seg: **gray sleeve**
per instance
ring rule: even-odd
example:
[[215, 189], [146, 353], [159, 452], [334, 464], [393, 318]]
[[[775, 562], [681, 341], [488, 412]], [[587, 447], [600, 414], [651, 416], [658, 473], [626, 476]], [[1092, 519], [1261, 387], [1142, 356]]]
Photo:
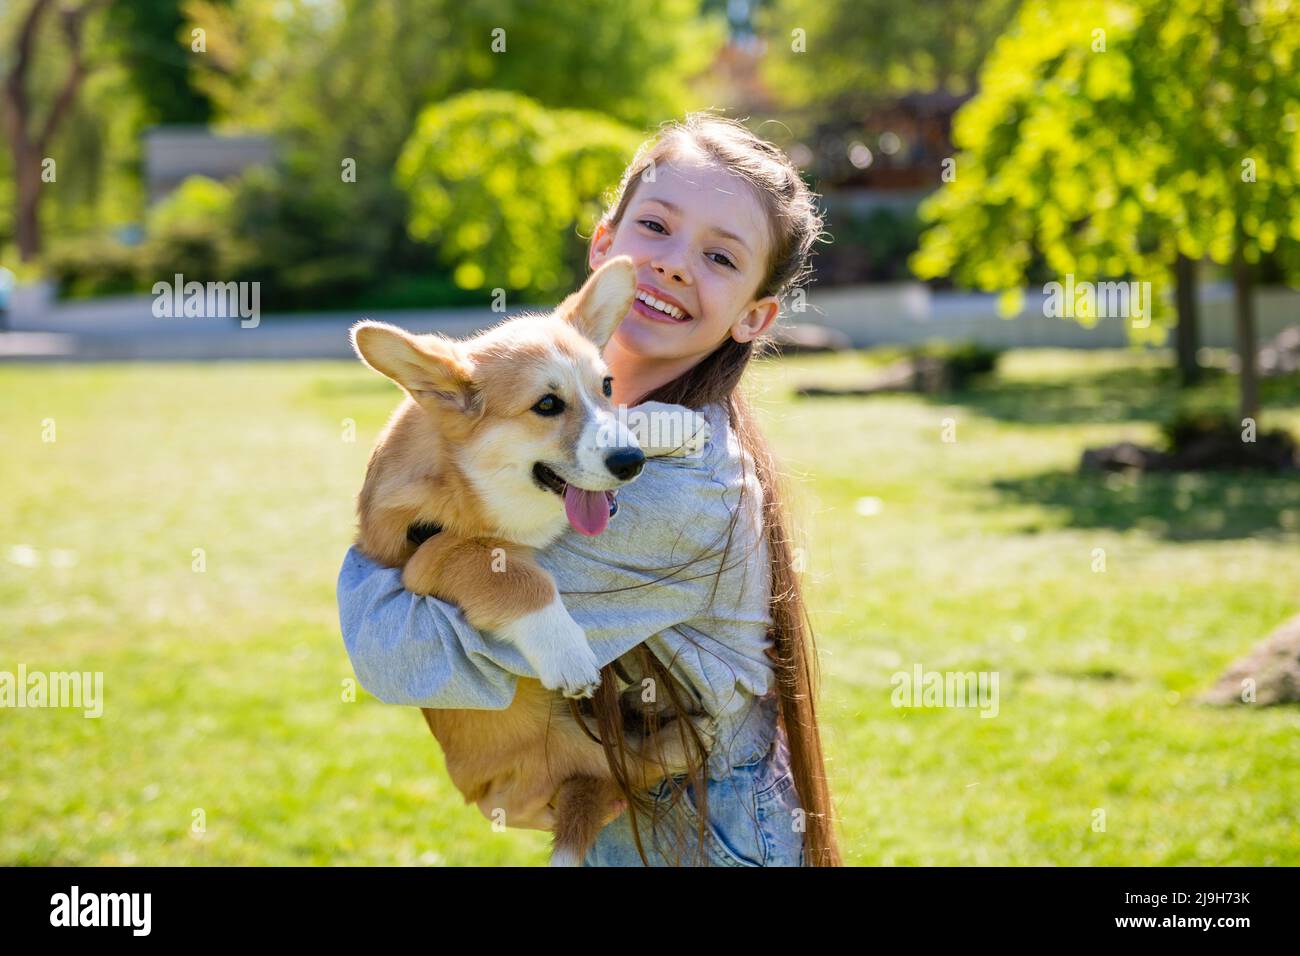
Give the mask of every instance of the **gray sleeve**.
[[407, 591], [402, 585], [400, 569], [386, 567], [371, 560], [354, 546], [346, 554], [336, 586], [342, 636], [358, 680], [367, 691], [386, 703], [442, 708], [505, 709], [514, 698], [518, 672], [529, 673], [528, 665], [510, 649], [470, 626], [456, 605]]

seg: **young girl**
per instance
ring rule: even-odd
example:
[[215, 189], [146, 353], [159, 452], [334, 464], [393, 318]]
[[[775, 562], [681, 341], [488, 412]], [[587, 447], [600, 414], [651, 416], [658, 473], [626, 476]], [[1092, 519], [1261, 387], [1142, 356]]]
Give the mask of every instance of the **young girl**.
[[[840, 865], [815, 707], [816, 659], [771, 454], [737, 385], [779, 312], [781, 295], [807, 277], [809, 255], [823, 225], [812, 195], [785, 154], [739, 125], [711, 114], [692, 114], [645, 144], [624, 174], [613, 207], [596, 227], [588, 251], [592, 269], [612, 256], [631, 255], [637, 270], [638, 298], [605, 349], [617, 406], [656, 401], [696, 408], [710, 421], [712, 437], [699, 457], [648, 459], [639, 478], [619, 492], [619, 512], [602, 535], [589, 538], [570, 531], [538, 555], [602, 664], [602, 684], [587, 708], [627, 799], [598, 839], [583, 865], [668, 865], [688, 859], [715, 865]], [[537, 677], [510, 647], [468, 626], [456, 606], [403, 590], [400, 572], [371, 562], [353, 548], [345, 559], [337, 587], [344, 640], [361, 684], [382, 701], [432, 708], [506, 708], [512, 700], [518, 675]], [[669, 731], [690, 737], [696, 758], [687, 774], [671, 777], [649, 794], [630, 791], [621, 772], [623, 753]], [[504, 806], [506, 825], [550, 828], [552, 807]], [[710, 717], [711, 745], [675, 715]]]

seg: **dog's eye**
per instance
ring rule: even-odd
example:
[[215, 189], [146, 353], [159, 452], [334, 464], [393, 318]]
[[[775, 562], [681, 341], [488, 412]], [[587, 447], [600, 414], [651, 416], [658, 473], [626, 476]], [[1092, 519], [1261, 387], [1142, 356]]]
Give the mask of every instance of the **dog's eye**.
[[565, 408], [565, 403], [557, 396], [553, 394], [547, 394], [532, 406], [532, 410], [538, 414], [544, 416], [550, 416], [557, 415], [563, 412]]
[[606, 376], [603, 381], [602, 386], [603, 394], [607, 397], [612, 397], [612, 377]]

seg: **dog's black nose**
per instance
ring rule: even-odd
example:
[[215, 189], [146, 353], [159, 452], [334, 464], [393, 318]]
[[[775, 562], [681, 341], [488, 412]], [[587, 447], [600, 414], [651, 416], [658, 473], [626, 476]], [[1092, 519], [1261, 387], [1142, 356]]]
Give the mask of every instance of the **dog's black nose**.
[[621, 448], [606, 456], [605, 463], [609, 471], [620, 480], [627, 481], [638, 476], [644, 466], [645, 454], [638, 448]]

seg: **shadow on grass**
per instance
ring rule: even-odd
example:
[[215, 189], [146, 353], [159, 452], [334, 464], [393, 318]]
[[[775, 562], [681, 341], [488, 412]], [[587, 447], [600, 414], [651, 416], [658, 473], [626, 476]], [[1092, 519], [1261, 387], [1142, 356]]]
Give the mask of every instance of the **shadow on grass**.
[[1069, 472], [1050, 472], [1024, 478], [995, 480], [990, 484], [1003, 498], [1018, 504], [1035, 504], [1066, 512], [1069, 526], [1078, 528], [1139, 529], [1170, 541], [1225, 540], [1300, 531], [1300, 479], [1294, 474], [1269, 474], [1247, 472], [1157, 473], [1127, 476]]
[[[1204, 379], [1193, 390], [1180, 390], [1174, 368], [1122, 368], [1051, 381], [1008, 381], [992, 378], [959, 392], [922, 396], [933, 404], [964, 405], [979, 414], [1000, 421], [1029, 425], [1098, 424], [1144, 421], [1158, 423], [1172, 417], [1181, 402], [1194, 397], [1198, 402], [1236, 409], [1238, 384], [1236, 377], [1214, 368], [1204, 370]], [[1300, 374], [1260, 380], [1260, 402], [1265, 409], [1300, 406]]]

